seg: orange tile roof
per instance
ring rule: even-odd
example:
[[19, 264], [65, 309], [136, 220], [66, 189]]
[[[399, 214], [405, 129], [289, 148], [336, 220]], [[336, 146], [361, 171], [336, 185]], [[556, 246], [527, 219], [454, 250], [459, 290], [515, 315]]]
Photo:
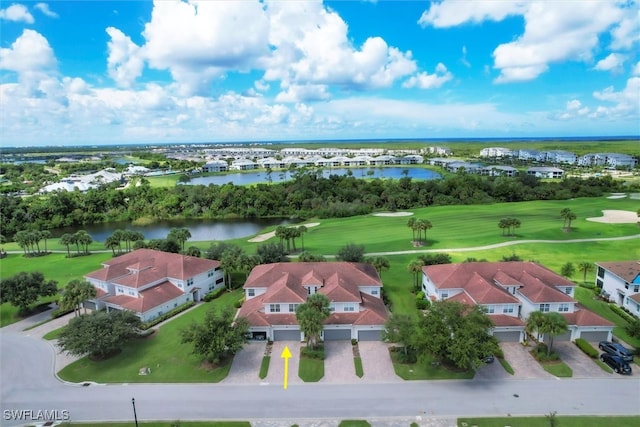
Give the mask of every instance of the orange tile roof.
[[174, 285], [167, 281], [140, 292], [140, 297], [136, 297], [125, 295], [120, 295], [105, 297], [104, 301], [138, 313], [144, 313], [156, 307], [181, 296], [184, 293]]
[[495, 326], [500, 327], [512, 326], [519, 327], [523, 327], [527, 324], [525, 322], [517, 317], [510, 316], [502, 314], [489, 314], [489, 318], [491, 319]]

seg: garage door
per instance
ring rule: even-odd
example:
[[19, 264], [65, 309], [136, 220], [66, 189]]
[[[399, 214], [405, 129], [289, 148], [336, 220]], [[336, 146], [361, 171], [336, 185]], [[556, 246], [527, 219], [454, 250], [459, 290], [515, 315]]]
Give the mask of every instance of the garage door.
[[608, 339], [608, 332], [604, 331], [591, 331], [587, 332], [582, 332], [580, 338], [581, 338], [589, 342], [595, 342], [604, 341]]
[[358, 340], [361, 341], [381, 341], [381, 335], [382, 331], [378, 330], [367, 330], [365, 331], [359, 331], [358, 334]]
[[[554, 337], [554, 342], [557, 341], [570, 341], [571, 337], [571, 333], [570, 331], [563, 334]], [[545, 342], [548, 342], [548, 340], [545, 340]]]
[[96, 303], [93, 301], [84, 301], [83, 303], [83, 307], [86, 309], [91, 310], [96, 310]]
[[274, 340], [277, 341], [300, 341], [301, 337], [300, 331], [298, 330], [274, 330]]
[[341, 340], [351, 340], [351, 329], [324, 329], [324, 341]]
[[494, 331], [493, 336], [501, 342], [519, 342], [520, 340], [520, 332], [518, 331], [504, 331], [502, 332], [495, 332]]

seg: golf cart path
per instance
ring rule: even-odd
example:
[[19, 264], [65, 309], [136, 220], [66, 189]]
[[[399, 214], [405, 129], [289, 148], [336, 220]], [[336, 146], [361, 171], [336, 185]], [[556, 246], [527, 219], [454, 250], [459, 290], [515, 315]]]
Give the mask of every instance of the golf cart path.
[[524, 244], [548, 243], [552, 244], [575, 243], [595, 242], [606, 241], [615, 241], [636, 239], [640, 238], [640, 234], [635, 235], [605, 238], [588, 238], [580, 239], [558, 240], [539, 240], [531, 239], [510, 241], [487, 245], [473, 247], [451, 248], [423, 249], [419, 249], [403, 251], [377, 252], [364, 254], [370, 256], [395, 255], [409, 254], [447, 252], [463, 252], [493, 249], [515, 245]]

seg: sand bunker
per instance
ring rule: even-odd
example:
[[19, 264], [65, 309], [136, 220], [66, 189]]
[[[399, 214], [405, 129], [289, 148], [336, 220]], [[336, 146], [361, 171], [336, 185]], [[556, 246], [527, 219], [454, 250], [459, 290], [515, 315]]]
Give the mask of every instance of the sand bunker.
[[[248, 242], [263, 242], [273, 237], [275, 237], [275, 231], [270, 232], [262, 234], [248, 240]], [[301, 224], [295, 225], [290, 227], [294, 228], [303, 225], [308, 228], [314, 227], [320, 225], [320, 223], [315, 222], [317, 223], [311, 223]]]
[[626, 193], [611, 193], [611, 195], [606, 198], [611, 199], [619, 199], [624, 198], [626, 197]]
[[414, 214], [411, 212], [381, 212], [380, 213], [376, 213], [372, 214], [375, 216], [384, 217], [396, 217], [411, 216]]
[[640, 219], [636, 212], [619, 210], [602, 210], [603, 216], [599, 217], [587, 218], [588, 222], [589, 221], [612, 224], [632, 223], [636, 223], [640, 221]]

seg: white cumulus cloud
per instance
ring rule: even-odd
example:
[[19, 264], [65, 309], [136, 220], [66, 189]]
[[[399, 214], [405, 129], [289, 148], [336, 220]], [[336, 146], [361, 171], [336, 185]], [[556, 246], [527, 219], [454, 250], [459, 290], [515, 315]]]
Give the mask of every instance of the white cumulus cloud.
[[51, 10], [48, 4], [46, 3], [37, 3], [34, 7], [34, 8], [50, 18], [58, 18], [59, 16], [58, 14]]
[[0, 48], [0, 69], [15, 71], [19, 74], [37, 71], [43, 71], [55, 68], [57, 64], [53, 51], [46, 38], [34, 30], [26, 29], [9, 48]]
[[436, 67], [434, 74], [429, 74], [426, 72], [421, 72], [411, 77], [403, 83], [403, 87], [408, 88], [416, 87], [422, 89], [427, 89], [438, 88], [448, 81], [450, 81], [453, 77], [452, 73], [448, 71], [445, 65], [440, 62]]
[[140, 53], [140, 48], [118, 29], [109, 26], [106, 30], [110, 37], [108, 44], [108, 48], [109, 54], [107, 60], [107, 64], [109, 76], [121, 87], [130, 87], [136, 78], [141, 75], [144, 65], [144, 60]]
[[612, 53], [608, 55], [608, 56], [597, 62], [594, 68], [595, 70], [604, 71], [619, 71], [621, 70], [625, 60], [625, 56], [617, 53]]
[[34, 24], [34, 18], [25, 6], [21, 4], [11, 4], [8, 8], [4, 9], [0, 9], [0, 19], [5, 20], [17, 22], [24, 22], [30, 24]]

